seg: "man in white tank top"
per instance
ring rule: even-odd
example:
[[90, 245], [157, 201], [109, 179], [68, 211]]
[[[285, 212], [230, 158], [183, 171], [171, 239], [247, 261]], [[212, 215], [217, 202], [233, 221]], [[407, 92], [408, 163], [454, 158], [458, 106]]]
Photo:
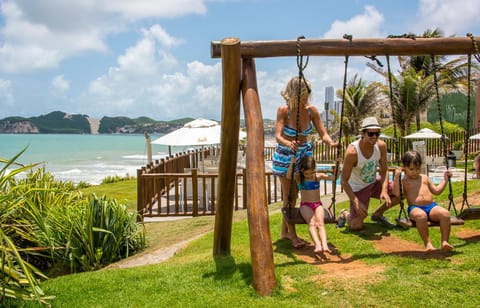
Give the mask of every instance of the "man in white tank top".
[[[380, 207], [370, 216], [372, 220], [389, 227], [393, 226], [386, 218], [383, 214], [387, 209], [394, 205], [399, 203], [399, 199], [393, 197], [387, 174], [388, 169], [387, 164], [387, 146], [385, 142], [379, 139], [380, 131], [380, 127], [375, 117], [369, 117], [362, 120], [361, 131], [361, 138], [355, 141], [348, 146], [344, 159], [341, 181], [344, 190], [350, 200], [350, 211], [344, 210], [340, 213], [338, 227], [342, 227], [347, 222], [351, 230], [359, 230], [363, 229], [363, 221], [368, 215], [368, 209], [370, 198], [376, 198], [384, 201]], [[377, 168], [379, 168], [379, 176], [377, 176]]]

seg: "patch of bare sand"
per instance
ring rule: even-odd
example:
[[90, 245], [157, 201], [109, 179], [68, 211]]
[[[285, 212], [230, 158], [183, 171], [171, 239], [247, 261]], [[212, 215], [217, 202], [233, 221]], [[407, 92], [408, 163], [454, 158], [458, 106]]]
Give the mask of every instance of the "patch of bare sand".
[[467, 197], [468, 200], [470, 204], [476, 205], [480, 205], [480, 191], [475, 191], [477, 192], [470, 193]]
[[468, 243], [475, 243], [480, 241], [480, 230], [468, 229], [464, 229], [455, 233], [455, 236], [467, 242]]
[[[381, 278], [380, 274], [385, 270], [385, 266], [367, 264], [361, 260], [357, 260], [350, 255], [338, 253], [330, 254], [323, 254], [319, 256], [315, 255], [313, 246], [309, 246], [304, 249], [295, 251], [298, 257], [305, 262], [320, 267], [324, 272], [315, 279], [327, 282], [330, 280], [361, 280], [373, 282]], [[417, 243], [401, 239], [392, 235], [379, 237], [373, 240], [375, 248], [385, 254], [392, 254], [404, 257], [408, 257], [424, 259], [444, 259], [452, 255], [450, 252], [445, 252], [438, 250], [426, 253], [423, 246]]]
[[[318, 266], [325, 272], [315, 278], [316, 281], [329, 284], [333, 281], [346, 280], [363, 280], [368, 277], [371, 282], [376, 281], [381, 278], [378, 274], [383, 272], [385, 268], [380, 265], [368, 265], [364, 262], [360, 260], [356, 260], [350, 255], [337, 252], [331, 253], [326, 253], [318, 255], [314, 255], [314, 246], [308, 246], [301, 250], [296, 250], [297, 256], [303, 261], [312, 265]], [[333, 247], [329, 248], [334, 251]]]

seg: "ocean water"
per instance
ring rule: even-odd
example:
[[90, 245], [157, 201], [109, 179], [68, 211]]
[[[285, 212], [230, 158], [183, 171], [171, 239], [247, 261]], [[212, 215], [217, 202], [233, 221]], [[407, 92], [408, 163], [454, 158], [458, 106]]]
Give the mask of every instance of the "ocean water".
[[[147, 146], [145, 135], [83, 135], [75, 134], [71, 135], [61, 134], [0, 134], [0, 158], [10, 159], [26, 147], [26, 151], [18, 158], [18, 162], [25, 164], [38, 163], [59, 180], [68, 180], [77, 183], [81, 181], [93, 184], [99, 184], [106, 176], [124, 176], [129, 175], [136, 176], [136, 170], [147, 163]], [[152, 155], [154, 160], [164, 158], [168, 153], [168, 146], [152, 144]], [[188, 150], [183, 147], [172, 147], [172, 154]], [[150, 135], [152, 141], [162, 135]]]

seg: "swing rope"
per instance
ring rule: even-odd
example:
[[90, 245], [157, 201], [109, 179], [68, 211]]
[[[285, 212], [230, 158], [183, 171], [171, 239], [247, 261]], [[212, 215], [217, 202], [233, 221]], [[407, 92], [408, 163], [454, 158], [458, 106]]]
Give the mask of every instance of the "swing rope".
[[[339, 137], [339, 141], [337, 147], [335, 163], [334, 178], [332, 182], [332, 195], [331, 204], [329, 208], [333, 208], [333, 219], [336, 220], [336, 180], [338, 177], [340, 162], [341, 154], [342, 156], [341, 149], [341, 143], [344, 112], [345, 98], [347, 83], [347, 76], [349, 56], [346, 54], [344, 62], [344, 76], [343, 81], [342, 98], [343, 100], [341, 108], [340, 118]], [[349, 39], [351, 42], [351, 35]], [[345, 37], [347, 35], [344, 35], [344, 39]]]
[[[309, 95], [312, 92], [305, 79], [303, 71], [305, 70], [308, 64], [309, 58], [307, 55], [304, 63], [304, 56], [301, 55], [301, 48], [300, 41], [306, 37], [300, 35], [297, 39], [296, 47], [297, 55], [298, 79], [299, 84], [298, 89], [296, 96], [297, 103], [296, 126], [295, 143], [299, 142], [298, 141], [298, 136], [300, 132], [299, 121], [300, 123], [300, 105], [302, 82], [305, 84]], [[291, 172], [290, 185], [287, 203], [288, 205], [288, 210], [286, 209], [286, 213], [287, 218], [291, 220], [291, 223], [306, 223], [301, 215], [295, 214], [293, 212], [294, 207], [295, 209], [295, 204], [292, 204], [292, 194], [294, 190], [295, 180], [294, 181], [295, 166], [296, 162], [291, 164], [292, 169]], [[294, 158], [296, 158], [297, 151], [293, 152], [292, 163]], [[290, 171], [290, 167], [286, 176], [288, 177]]]
[[[344, 67], [344, 73], [342, 93], [342, 98], [343, 100], [341, 108], [340, 117], [339, 137], [339, 141], [337, 147], [335, 163], [334, 178], [332, 182], [332, 193], [331, 204], [329, 207], [330, 212], [333, 214], [333, 221], [336, 221], [336, 185], [337, 187], [336, 181], [339, 172], [341, 155], [342, 155], [341, 150], [342, 149], [341, 140], [343, 133], [343, 122], [344, 112], [345, 98], [347, 83], [347, 77], [349, 56], [345, 54]], [[352, 35], [344, 34], [342, 38], [349, 40], [350, 44], [352, 41]]]
[[[480, 217], [480, 207], [476, 206], [471, 206], [468, 201], [467, 192], [467, 166], [468, 158], [470, 133], [471, 109], [471, 94], [472, 96], [471, 69], [472, 64], [471, 61], [471, 54], [468, 54], [467, 77], [467, 120], [464, 144], [465, 145], [464, 150], [465, 161], [464, 172], [464, 176], [463, 199], [462, 204], [458, 218], [465, 220], [476, 219]], [[480, 63], [480, 54], [478, 46], [476, 41], [474, 37], [470, 32], [465, 35], [471, 39], [474, 50], [474, 58]]]
[[[445, 139], [445, 134], [444, 130], [442, 113], [440, 99], [437, 76], [437, 67], [434, 55], [431, 55], [431, 59], [433, 68], [433, 74], [435, 90], [436, 99], [437, 107], [437, 111], [439, 116], [439, 120], [441, 132], [441, 140], [443, 147], [444, 160], [448, 162], [447, 146]], [[450, 211], [452, 206], [457, 217], [457, 211], [454, 203], [452, 189], [451, 177], [448, 177], [449, 196], [448, 194], [449, 203], [448, 210]], [[448, 172], [448, 163], [446, 167]]]
[[[393, 126], [394, 134], [394, 140], [396, 144], [395, 149], [395, 157], [398, 165], [400, 165], [400, 152], [398, 140], [397, 141], [396, 109], [393, 102], [394, 102], [391, 67], [390, 62], [390, 56], [386, 54], [387, 68], [387, 73], [389, 89], [389, 95]], [[401, 181], [401, 175], [399, 181], [399, 201], [400, 209], [397, 220], [397, 223], [402, 224], [401, 222], [405, 220], [409, 221], [407, 212], [405, 208], [403, 193], [403, 189]], [[403, 220], [402, 218], [403, 215]]]
[[480, 52], [478, 46], [478, 45], [475, 38], [472, 33], [467, 33], [466, 36], [470, 38], [475, 51], [474, 56], [477, 61], [480, 62]]
[[470, 207], [467, 196], [467, 166], [468, 158], [469, 134], [470, 130], [471, 108], [471, 54], [468, 54], [467, 77], [467, 120], [466, 129], [464, 137], [464, 141], [465, 145], [464, 150], [465, 161], [464, 168], [464, 188], [462, 196], [463, 196], [462, 204], [461, 208], [460, 213], [462, 213], [465, 206]]

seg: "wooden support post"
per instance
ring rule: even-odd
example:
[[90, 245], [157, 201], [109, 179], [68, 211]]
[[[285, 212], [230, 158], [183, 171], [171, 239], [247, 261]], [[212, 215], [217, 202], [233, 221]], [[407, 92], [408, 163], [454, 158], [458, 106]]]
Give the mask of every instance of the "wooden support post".
[[[467, 37], [444, 37], [440, 38], [418, 38], [414, 39], [408, 38], [354, 38], [350, 41], [346, 39], [305, 39], [301, 41], [302, 55], [323, 56], [342, 56], [346, 55], [353, 56], [389, 55], [393, 56], [400, 55], [458, 55], [471, 53], [475, 52], [471, 39]], [[296, 40], [277, 40], [275, 41], [243, 41], [241, 44], [241, 57], [246, 58], [268, 57], [297, 56]], [[219, 41], [211, 41], [211, 58], [218, 58], [222, 56]], [[476, 41], [480, 41], [480, 37], [476, 37]]]
[[221, 133], [221, 151], [219, 169], [217, 204], [214, 232], [214, 243], [213, 252], [214, 256], [229, 255], [230, 250], [233, 214], [233, 207], [235, 192], [236, 165], [239, 139], [240, 119], [240, 101], [241, 71], [240, 40], [237, 38], [228, 38], [221, 41], [222, 69], [223, 83]]
[[273, 251], [270, 230], [266, 194], [265, 171], [265, 162], [263, 157], [264, 145], [264, 139], [263, 120], [257, 87], [256, 79], [255, 64], [253, 59], [243, 59], [243, 77], [242, 90], [248, 143], [246, 156], [247, 176], [247, 198], [248, 202], [247, 206], [250, 240], [250, 246], [253, 276], [253, 286], [259, 294], [264, 296], [271, 295], [276, 286], [276, 283], [273, 258]]

